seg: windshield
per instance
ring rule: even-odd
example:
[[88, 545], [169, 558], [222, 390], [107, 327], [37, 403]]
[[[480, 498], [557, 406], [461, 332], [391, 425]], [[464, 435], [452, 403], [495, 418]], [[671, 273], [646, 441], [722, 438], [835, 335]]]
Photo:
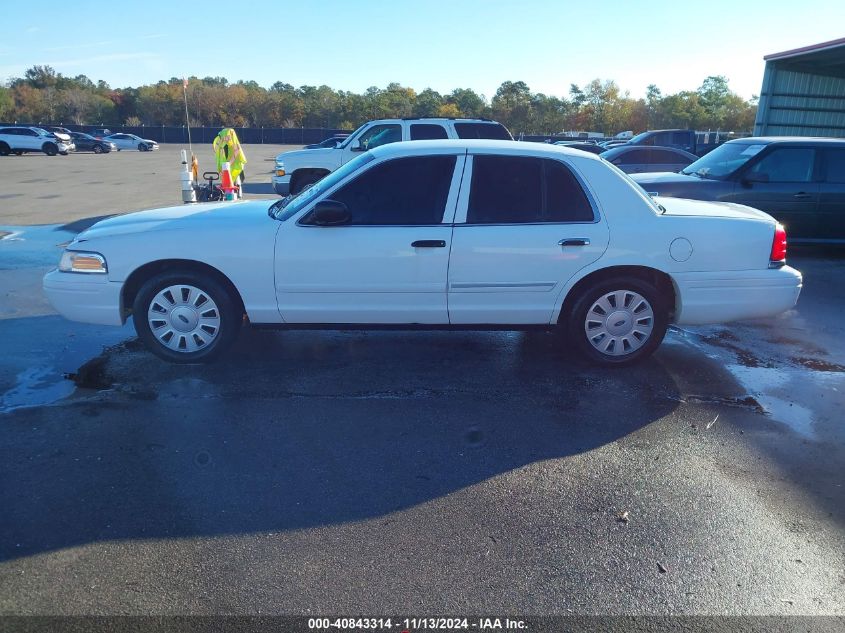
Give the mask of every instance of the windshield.
[[644, 140], [654, 135], [650, 132], [643, 132], [633, 137], [627, 142], [631, 144], [641, 144]]
[[683, 169], [681, 173], [688, 175], [694, 175], [699, 177], [720, 180], [725, 178], [741, 167], [749, 160], [765, 148], [765, 144], [741, 143], [731, 142], [723, 144]]
[[358, 128], [348, 136], [344, 142], [338, 148], [345, 148], [367, 124], [367, 122]]
[[273, 203], [267, 211], [271, 216], [280, 221], [285, 221], [297, 213], [322, 192], [326, 191], [364, 165], [375, 159], [371, 152], [365, 152], [314, 184], [295, 195], [291, 195]]

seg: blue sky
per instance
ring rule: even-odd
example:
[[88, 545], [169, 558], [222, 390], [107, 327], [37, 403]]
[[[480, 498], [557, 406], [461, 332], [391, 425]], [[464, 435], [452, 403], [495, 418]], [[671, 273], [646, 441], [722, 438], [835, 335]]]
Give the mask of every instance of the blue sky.
[[643, 96], [647, 84], [656, 83], [665, 93], [697, 88], [707, 75], [727, 75], [732, 89], [747, 98], [760, 91], [764, 55], [845, 36], [845, 0], [766, 0], [651, 1], [593, 0], [587, 3], [558, 0], [347, 1], [325, 0], [242, 2], [149, 0], [135, 3], [35, 1], [5, 5], [0, 45], [0, 82], [19, 75], [34, 64], [48, 64], [65, 75], [83, 74], [116, 87], [135, 86], [175, 76], [225, 76], [229, 81], [254, 80], [267, 88], [278, 80], [298, 86], [327, 84], [333, 88], [359, 92], [395, 81], [420, 91], [429, 87], [444, 93], [466, 86], [491, 98], [503, 80], [524, 80], [534, 92], [566, 97], [571, 82], [582, 85], [594, 78], [612, 79], [635, 97]]

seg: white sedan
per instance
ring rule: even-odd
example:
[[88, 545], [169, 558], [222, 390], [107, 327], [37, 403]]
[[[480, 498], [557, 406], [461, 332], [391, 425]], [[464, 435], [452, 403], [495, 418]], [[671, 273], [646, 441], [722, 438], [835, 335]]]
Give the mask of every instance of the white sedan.
[[210, 360], [234, 342], [243, 320], [286, 328], [330, 327], [349, 328], [561, 329], [575, 349], [595, 361], [610, 365], [628, 364], [650, 355], [662, 341], [668, 324], [703, 324], [774, 315], [794, 307], [802, 286], [802, 274], [786, 265], [786, 235], [771, 216], [746, 206], [670, 198], [658, 203], [619, 169], [591, 154], [548, 145], [492, 141], [441, 140], [389, 144], [364, 153], [298, 195], [274, 202], [258, 201], [179, 206], [124, 215], [99, 222], [70, 242], [57, 269], [44, 277], [44, 290], [57, 310], [71, 320], [118, 326], [131, 316], [139, 336], [156, 355], [178, 363]]
[[127, 133], [117, 133], [103, 137], [104, 141], [113, 143], [117, 147], [118, 151], [125, 149], [136, 149], [140, 151], [150, 151], [159, 149], [158, 142], [148, 139], [144, 139], [136, 135]]

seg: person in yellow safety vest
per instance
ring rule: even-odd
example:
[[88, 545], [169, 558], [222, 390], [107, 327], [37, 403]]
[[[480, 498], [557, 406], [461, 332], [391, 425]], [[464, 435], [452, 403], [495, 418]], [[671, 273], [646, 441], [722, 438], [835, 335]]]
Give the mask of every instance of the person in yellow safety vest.
[[230, 128], [224, 128], [218, 133], [213, 142], [213, 148], [215, 153], [218, 173], [222, 171], [223, 163], [229, 161], [233, 183], [245, 182], [245, 176], [244, 167], [247, 162], [247, 160], [234, 129]]

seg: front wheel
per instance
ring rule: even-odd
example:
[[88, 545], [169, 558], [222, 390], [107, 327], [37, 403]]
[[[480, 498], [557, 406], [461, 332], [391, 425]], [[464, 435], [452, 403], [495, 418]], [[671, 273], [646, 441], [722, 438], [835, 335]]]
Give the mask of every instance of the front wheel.
[[617, 278], [604, 281], [584, 290], [576, 300], [569, 316], [568, 333], [571, 340], [583, 355], [592, 361], [603, 365], [618, 366], [633, 364], [651, 355], [663, 340], [668, 324], [668, 309], [664, 298], [658, 289], [648, 282], [634, 278]]
[[42, 149], [45, 154], [49, 156], [55, 156], [58, 152], [58, 146], [52, 142], [48, 142], [43, 145]]
[[6, 142], [0, 141], [0, 156], [8, 156], [11, 151], [10, 147]]
[[210, 276], [190, 271], [164, 272], [148, 280], [140, 289], [133, 304], [133, 321], [139, 337], [154, 354], [166, 360], [176, 363], [199, 363], [213, 360], [234, 342], [243, 319], [236, 300], [222, 284]]
[[104, 151], [102, 146], [97, 144], [93, 146], [92, 151], [96, 154], [100, 154]]
[[143, 143], [139, 143], [138, 146], [138, 150], [143, 152], [148, 150], [148, 146], [147, 145]]

